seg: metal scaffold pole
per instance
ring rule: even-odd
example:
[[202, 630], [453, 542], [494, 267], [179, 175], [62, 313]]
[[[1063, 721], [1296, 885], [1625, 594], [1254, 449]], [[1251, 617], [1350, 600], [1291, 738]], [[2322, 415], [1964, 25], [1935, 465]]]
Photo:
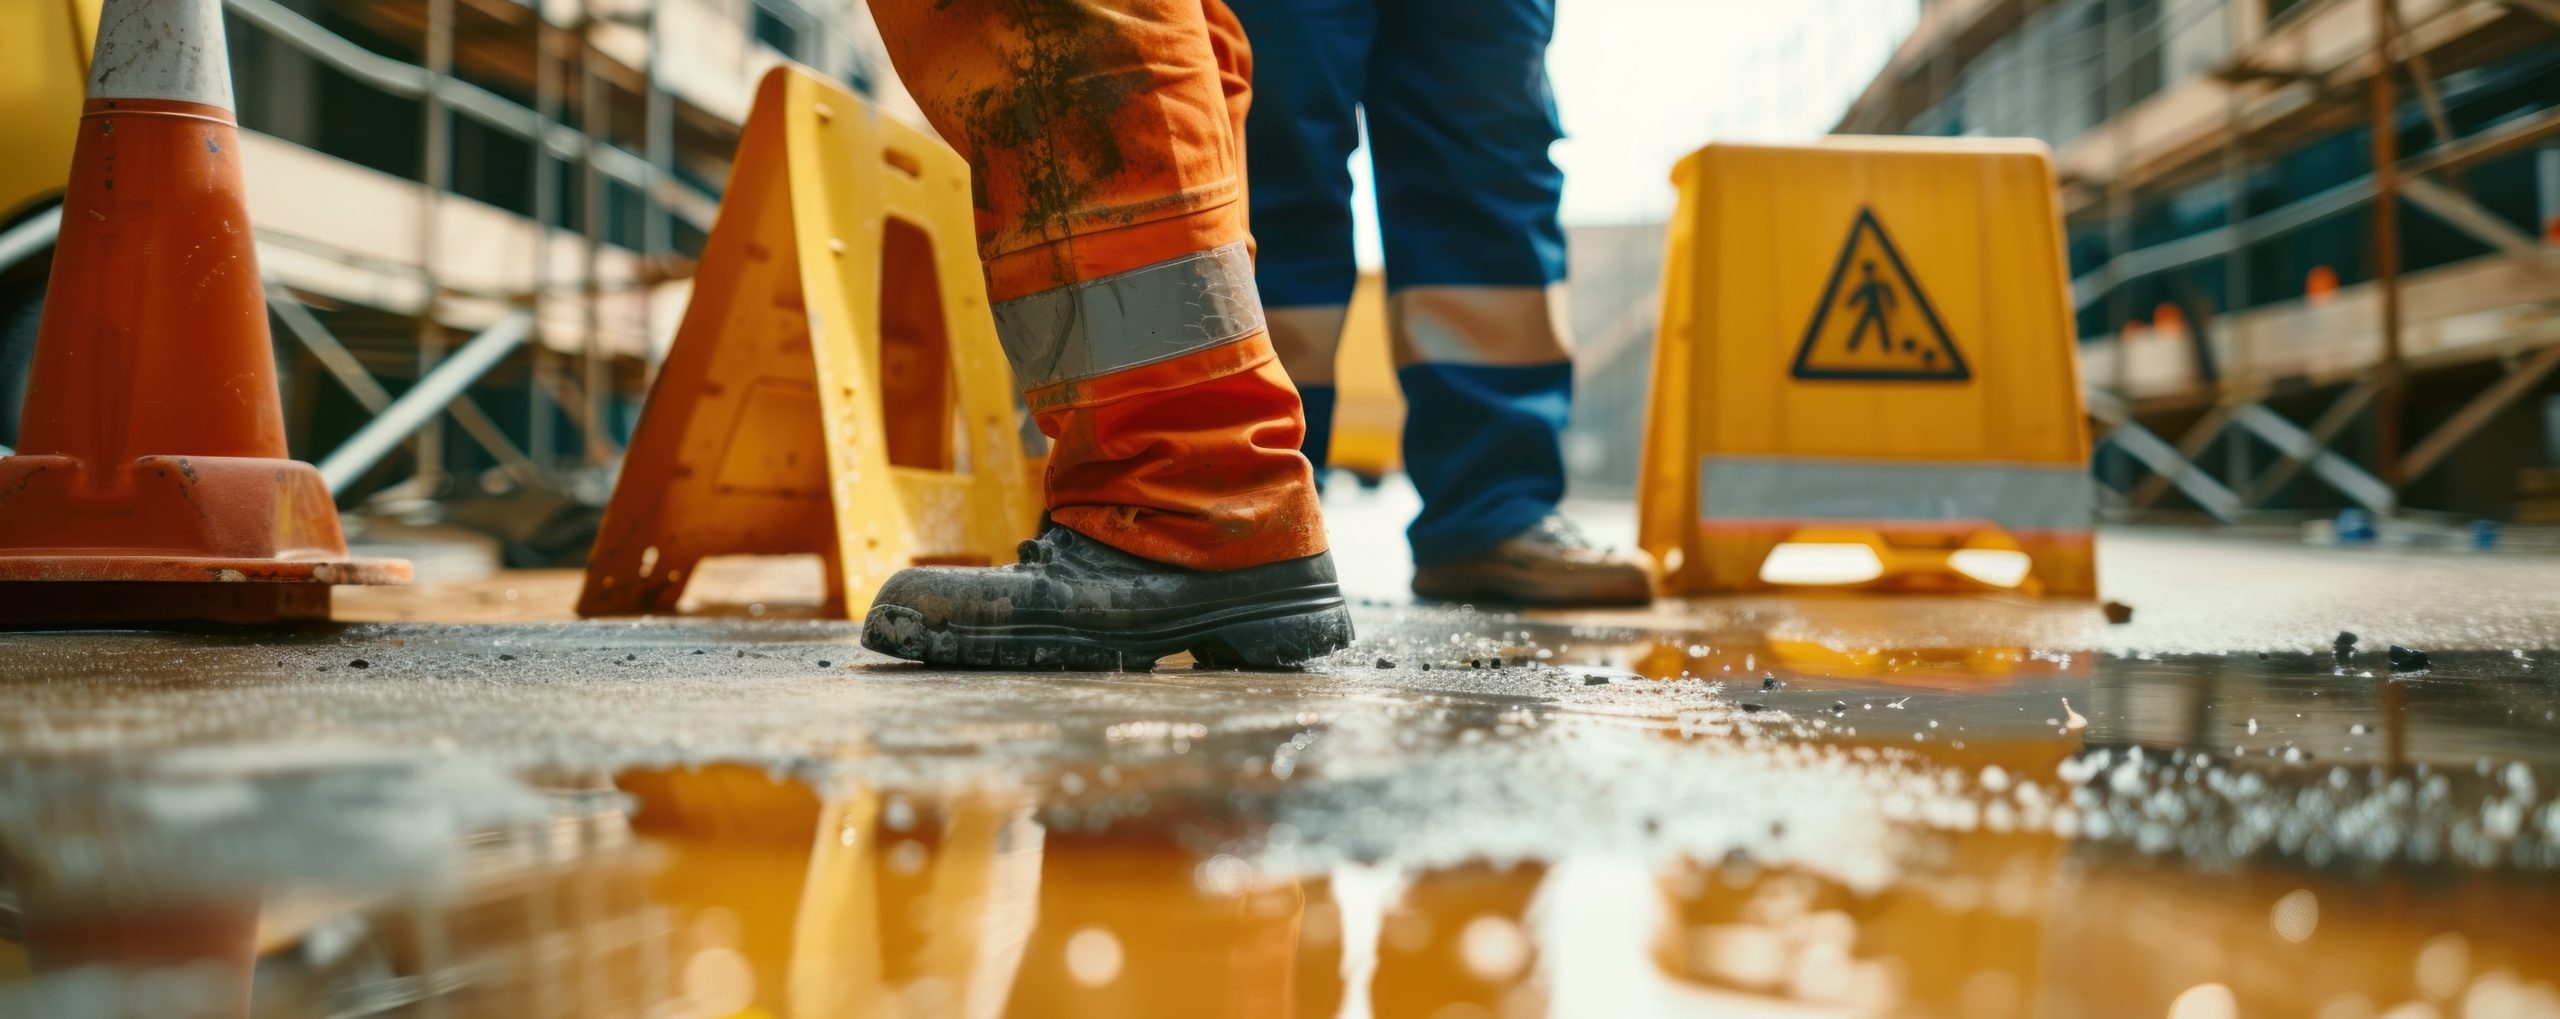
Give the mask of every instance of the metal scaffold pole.
[[2373, 244], [2379, 302], [2382, 357], [2379, 374], [2380, 391], [2376, 405], [2377, 473], [2396, 489], [2401, 480], [2402, 415], [2405, 393], [2403, 371], [2398, 206], [2399, 181], [2394, 42], [2396, 22], [2391, 0], [2374, 0], [2372, 5], [2374, 41], [2371, 86], [2371, 123], [2376, 195], [2373, 207]]
[[530, 360], [531, 377], [527, 389], [527, 441], [532, 459], [546, 471], [556, 470], [556, 443], [553, 433], [554, 404], [549, 389], [555, 384], [556, 362], [543, 339], [544, 309], [555, 281], [552, 260], [552, 230], [559, 217], [559, 179], [548, 135], [560, 118], [561, 90], [557, 34], [547, 15], [538, 10], [534, 19], [534, 67], [537, 125], [532, 144], [531, 203], [534, 223], [533, 242]]
[[[655, 283], [664, 277], [673, 258], [673, 223], [663, 199], [672, 182], [674, 159], [674, 99], [660, 78], [664, 47], [660, 4], [652, 4], [648, 18], [648, 66], [644, 73], [646, 134], [645, 150], [649, 165], [649, 185], [641, 203], [643, 233], [638, 290], [644, 340], [652, 340], [658, 332], [654, 304], [650, 299]], [[656, 359], [644, 357], [642, 362], [654, 373]]]
[[580, 354], [580, 416], [589, 466], [604, 465], [606, 404], [609, 373], [602, 337], [600, 306], [603, 290], [600, 271], [607, 205], [594, 153], [610, 131], [609, 87], [593, 66], [601, 55], [591, 36], [596, 17], [591, 0], [580, 0], [581, 165], [582, 231], [584, 235], [583, 292], [582, 296], [583, 332]]
[[[2109, 159], [2105, 189], [2105, 207], [2108, 266], [2107, 324], [2115, 331], [2110, 364], [2110, 387], [2130, 405], [2132, 401], [2129, 325], [2133, 314], [2124, 278], [2114, 270], [2118, 259], [2133, 248], [2131, 184], [2128, 180], [2131, 157], [2121, 114], [2128, 104], [2123, 79], [2122, 0], [2106, 0], [2101, 6], [2102, 32], [2100, 94], [2104, 109]], [[2119, 477], [2113, 487], [2123, 491], [2127, 479]]]
[[[420, 203], [419, 249], [422, 296], [417, 336], [417, 373], [422, 378], [434, 370], [445, 354], [446, 340], [439, 317], [441, 281], [438, 275], [440, 200], [450, 181], [450, 124], [440, 87], [453, 73], [454, 0], [428, 0], [426, 34], [427, 88], [421, 98], [424, 124]], [[444, 451], [441, 424], [431, 419], [417, 432], [413, 445], [416, 462], [416, 488], [419, 495], [433, 496], [441, 483]]]
[[648, 16], [648, 66], [644, 74], [646, 130], [645, 151], [650, 168], [648, 189], [643, 202], [643, 256], [648, 267], [642, 278], [653, 283], [664, 270], [658, 263], [672, 252], [672, 218], [662, 200], [674, 173], [674, 100], [659, 76], [665, 50], [659, 8], [653, 5]]

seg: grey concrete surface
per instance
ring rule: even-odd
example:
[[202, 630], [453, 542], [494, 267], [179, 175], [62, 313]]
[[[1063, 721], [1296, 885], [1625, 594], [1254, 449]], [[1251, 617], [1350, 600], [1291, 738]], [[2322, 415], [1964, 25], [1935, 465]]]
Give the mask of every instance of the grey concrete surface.
[[[1989, 599], [1751, 598], [1669, 603], [1637, 612], [1522, 615], [1406, 604], [1393, 590], [1391, 548], [1347, 549], [1362, 643], [1302, 673], [997, 674], [930, 671], [865, 653], [849, 623], [673, 620], [474, 626], [409, 623], [313, 627], [287, 633], [0, 633], [0, 874], [21, 902], [410, 901], [486, 884], [490, 844], [546, 844], [540, 833], [601, 812], [647, 827], [626, 776], [739, 764], [833, 801], [885, 794], [924, 806], [1001, 791], [1046, 832], [1165, 844], [1262, 881], [1374, 871], [1430, 875], [1485, 862], [1639, 874], [1737, 859], [1875, 900], [1992, 880], [1965, 848], [1994, 837], [2068, 852], [2082, 878], [2038, 878], [2031, 913], [2059, 918], [2094, 901], [2093, 880], [2198, 884], [2251, 874], [2353, 901], [2402, 902], [2415, 885], [2560, 894], [2560, 575], [2545, 555], [2308, 547], [2166, 531], [2107, 534], [2103, 586], [2137, 614], [2113, 627], [2093, 607]], [[2469, 932], [2481, 952], [2560, 945], [2560, 920], [2478, 909], [2417, 921], [2403, 902], [2368, 916], [2395, 961], [2444, 923]], [[1643, 879], [1598, 879], [1576, 922], [1613, 930], [1638, 917]], [[2039, 1011], [2099, 993], [2064, 968], [2026, 978]], [[1631, 1014], [1587, 972], [1555, 1004], [1561, 1014]], [[1891, 1013], [1933, 1001], [1908, 973], [1864, 1004]], [[2152, 982], [2175, 993], [2202, 972], [2170, 953]], [[1693, 979], [1635, 1011], [1704, 1008]], [[2391, 668], [2389, 643], [2427, 650], [2429, 668]], [[1761, 1004], [1829, 998], [1755, 991]], [[2331, 645], [2341, 629], [2362, 639], [2343, 657]]]

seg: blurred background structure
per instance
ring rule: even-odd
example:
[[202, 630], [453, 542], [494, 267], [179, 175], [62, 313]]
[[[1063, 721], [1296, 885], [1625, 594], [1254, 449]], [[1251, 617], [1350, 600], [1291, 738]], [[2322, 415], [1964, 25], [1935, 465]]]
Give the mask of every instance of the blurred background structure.
[[[572, 507], [601, 501], [658, 359], [672, 335], [759, 75], [782, 60], [798, 61], [844, 81], [894, 113], [913, 115], [858, 0], [239, 0], [224, 4], [262, 268], [268, 282], [292, 448], [297, 456], [319, 463], [342, 504], [452, 515], [502, 531], [515, 566], [581, 556], [593, 530]], [[0, 447], [14, 442], [17, 394], [31, 347], [97, 0], [18, 0], [0, 63], [0, 137], [14, 157], [0, 181]], [[512, 509], [473, 517], [471, 503], [504, 494]], [[492, 330], [516, 310], [533, 313], [530, 331]]]
[[2533, 1], [2104, 0], [2084, 3], [1944, 2], [1929, 5], [1920, 30], [1841, 122], [1843, 130], [2036, 135], [2057, 147], [2087, 386], [2104, 396], [2098, 474], [2131, 510], [2179, 504], [2227, 521], [2259, 509], [2420, 508], [2552, 522], [2560, 420], [2550, 373], [2560, 360], [2560, 15], [2560, 6]]
[[[1891, 60], [1837, 120], [1840, 133], [2029, 136], [2054, 146], [2059, 167], [2086, 384], [2102, 438], [2094, 470], [2120, 513], [2236, 522], [2362, 509], [2378, 515], [2420, 510], [2531, 523], [2560, 523], [2560, 400], [2560, 4], [2536, 0], [1928, 0]], [[1614, 329], [1587, 306], [1582, 465], [1604, 487], [1630, 476], [1650, 321], [1636, 315]], [[1612, 303], [1616, 267], [1576, 265], [1576, 279], [1593, 305]], [[1651, 265], [1624, 257], [1636, 278]]]
[[[1566, 450], [1580, 496], [1625, 498], [1636, 474], [1673, 157], [1707, 141], [1798, 140], [1826, 132], [2032, 136], [2056, 149], [2086, 383], [2104, 435], [2093, 468], [2119, 515], [2232, 523], [2327, 516], [2343, 509], [2560, 524], [2560, 2], [2520, 0], [1820, 0], [1773, 12], [1737, 4], [1565, 4], [1552, 61], [1569, 137], [1563, 145], [1581, 398]], [[914, 120], [858, 0], [224, 0], [294, 453], [322, 464], [344, 507], [415, 524], [460, 524], [492, 535], [509, 566], [574, 563], [682, 306], [756, 76], [780, 60], [804, 62]], [[96, 0], [19, 0], [40, 29], [0, 43], [0, 136], [18, 153], [0, 177], [0, 442], [10, 444]], [[1379, 385], [1380, 408], [1345, 400], [1342, 441], [1368, 444], [1368, 470], [1393, 464], [1394, 391]], [[1383, 358], [1377, 344], [1351, 343], [1346, 358]], [[491, 329], [528, 310], [530, 330]]]

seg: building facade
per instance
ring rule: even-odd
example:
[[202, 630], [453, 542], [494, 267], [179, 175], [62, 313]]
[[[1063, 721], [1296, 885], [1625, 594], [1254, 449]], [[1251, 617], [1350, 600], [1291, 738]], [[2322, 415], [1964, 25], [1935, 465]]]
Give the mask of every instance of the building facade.
[[2537, 519], [2560, 441], [2552, 404], [2560, 341], [2560, 3], [2521, 0], [1928, 0], [1913, 34], [1840, 121], [1843, 133], [2032, 136], [2053, 145], [2061, 181], [2083, 371], [2102, 439], [2096, 470], [2129, 511], [2202, 512], [2223, 520], [2344, 508]]

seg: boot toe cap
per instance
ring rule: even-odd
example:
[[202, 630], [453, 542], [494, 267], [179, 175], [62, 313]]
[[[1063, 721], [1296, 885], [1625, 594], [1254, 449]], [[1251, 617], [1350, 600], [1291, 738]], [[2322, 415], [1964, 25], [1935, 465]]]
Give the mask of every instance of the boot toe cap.
[[930, 635], [923, 614], [914, 608], [897, 604], [877, 604], [867, 613], [862, 634], [862, 644], [872, 651], [911, 661], [922, 661], [927, 657]]
[[895, 607], [915, 612], [927, 629], [938, 630], [951, 626], [989, 626], [1012, 622], [1018, 610], [1046, 605], [1059, 582], [1018, 567], [1002, 568], [930, 566], [902, 569], [883, 584], [873, 598], [874, 614], [882, 607]]

